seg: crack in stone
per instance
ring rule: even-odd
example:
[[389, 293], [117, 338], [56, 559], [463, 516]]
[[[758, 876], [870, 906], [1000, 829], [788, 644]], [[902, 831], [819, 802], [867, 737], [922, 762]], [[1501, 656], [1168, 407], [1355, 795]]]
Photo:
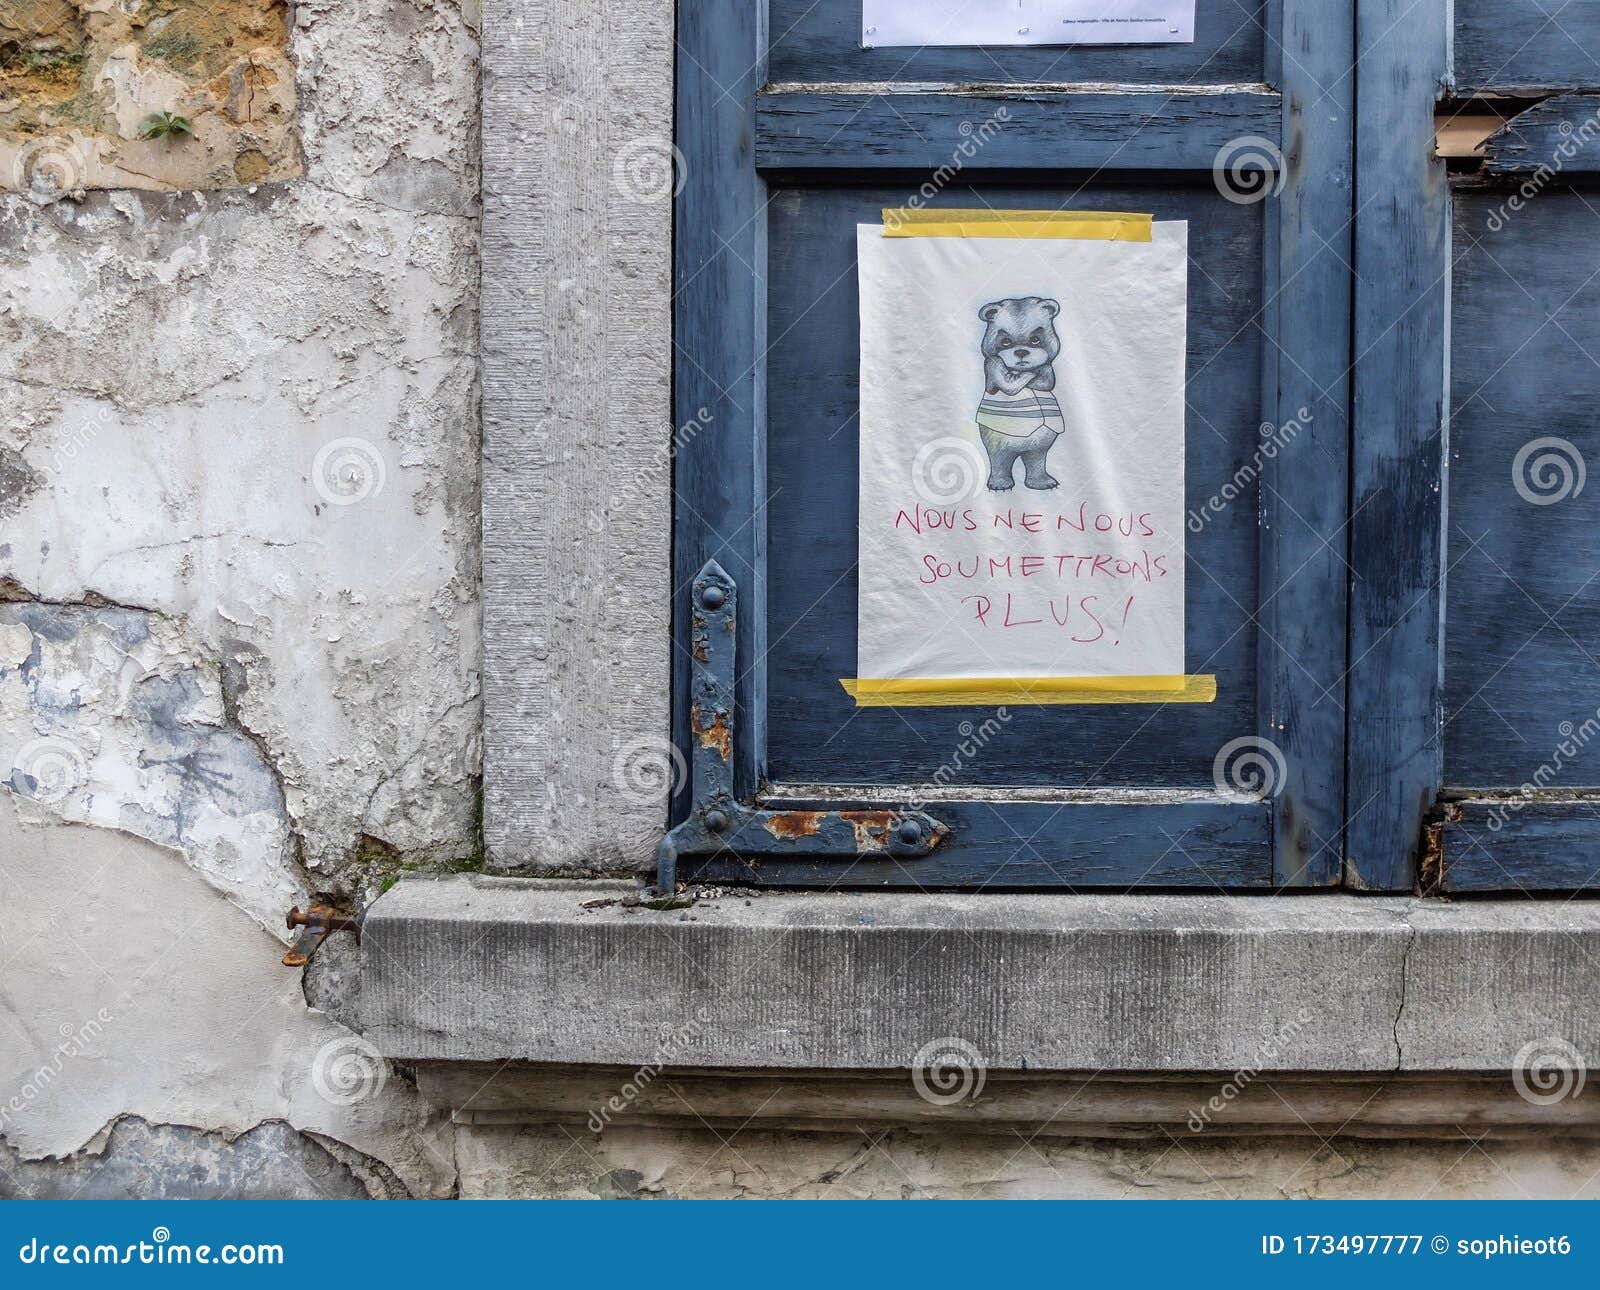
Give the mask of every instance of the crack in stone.
[[250, 727], [243, 716], [239, 702], [243, 692], [248, 689], [248, 677], [243, 664], [232, 658], [219, 663], [219, 681], [221, 698], [225, 717], [242, 736], [255, 747], [265, 769], [276, 785], [279, 794], [282, 817], [286, 824], [297, 881], [307, 891], [316, 891], [316, 884], [305, 862], [306, 847], [303, 833], [289, 803], [289, 783], [264, 736]]
[[1403, 1045], [1400, 1034], [1400, 1026], [1408, 1003], [1409, 969], [1409, 960], [1417, 938], [1417, 929], [1407, 914], [1402, 915], [1402, 922], [1407, 932], [1407, 938], [1401, 954], [1398, 989], [1398, 1004], [1391, 1024], [1396, 1056], [1394, 1069], [1398, 1072], [1404, 1069]]

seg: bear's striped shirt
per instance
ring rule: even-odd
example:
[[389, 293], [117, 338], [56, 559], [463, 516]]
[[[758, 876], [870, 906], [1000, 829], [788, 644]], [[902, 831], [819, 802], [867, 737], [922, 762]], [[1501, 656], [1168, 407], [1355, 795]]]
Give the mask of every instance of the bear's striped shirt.
[[1026, 437], [1045, 427], [1064, 433], [1064, 417], [1054, 393], [1028, 389], [1013, 398], [987, 394], [981, 401], [977, 415], [978, 424], [997, 433], [1015, 437]]

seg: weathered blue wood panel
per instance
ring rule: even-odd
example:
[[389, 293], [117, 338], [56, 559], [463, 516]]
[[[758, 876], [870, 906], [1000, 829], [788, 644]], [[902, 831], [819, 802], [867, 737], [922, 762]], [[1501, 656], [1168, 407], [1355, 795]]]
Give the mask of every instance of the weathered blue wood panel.
[[1600, 88], [1600, 0], [1454, 0], [1456, 83], [1464, 91], [1531, 89]]
[[[1572, 890], [1595, 886], [1596, 807], [1570, 795], [1600, 782], [1587, 750], [1600, 729], [1600, 616], [1589, 590], [1600, 566], [1599, 503], [1583, 490], [1586, 461], [1597, 449], [1592, 411], [1600, 391], [1600, 291], [1593, 286], [1600, 218], [1581, 188], [1600, 167], [1600, 99], [1569, 92], [1521, 113], [1487, 143], [1481, 175], [1455, 181], [1452, 205], [1424, 118], [1449, 73], [1438, 34], [1453, 12], [1443, 1], [1363, 0], [1358, 31], [1376, 35], [1359, 62], [1363, 127], [1358, 140], [1356, 447], [1350, 751], [1351, 879], [1358, 886], [1405, 888], [1421, 840], [1424, 883], [1449, 891]], [[1578, 89], [1600, 82], [1600, 4], [1590, 0], [1455, 0], [1456, 92]], [[1471, 800], [1434, 807], [1439, 794], [1469, 798], [1529, 784], [1530, 800]]]
[[[674, 694], [686, 699], [692, 646], [688, 597], [697, 572], [711, 559], [726, 569], [751, 604], [759, 604], [765, 571], [766, 391], [765, 187], [750, 163], [749, 120], [755, 93], [766, 77], [761, 6], [748, 0], [696, 0], [678, 7], [677, 111], [694, 129], [680, 140], [685, 159], [675, 217], [675, 441]], [[754, 793], [765, 726], [765, 619], [755, 612], [738, 620], [738, 653], [754, 663], [741, 672], [735, 692], [743, 733], [734, 768], [736, 793]], [[687, 701], [674, 704], [675, 743], [690, 748]], [[688, 809], [688, 785], [684, 783], [674, 805], [678, 819]]]
[[860, 0], [771, 0], [772, 78], [775, 82], [930, 81], [957, 83], [1090, 83], [1163, 84], [1260, 82], [1263, 78], [1263, 54], [1267, 28], [1263, 0], [1198, 0], [1195, 42], [1181, 45], [1000, 48], [863, 48]]
[[1290, 0], [1274, 11], [1283, 24], [1268, 77], [1283, 87], [1283, 136], [1291, 161], [1265, 227], [1263, 329], [1265, 333], [1262, 418], [1283, 448], [1257, 461], [1261, 469], [1258, 729], [1283, 753], [1286, 776], [1274, 801], [1277, 881], [1284, 886], [1333, 885], [1342, 878], [1347, 586], [1344, 552], [1349, 502], [1349, 336], [1353, 205], [1354, 28], [1345, 6]]
[[1357, 12], [1358, 125], [1355, 272], [1351, 574], [1348, 699], [1347, 882], [1358, 889], [1405, 890], [1413, 886], [1423, 826], [1441, 784], [1440, 634], [1442, 565], [1441, 527], [1449, 251], [1448, 197], [1444, 164], [1434, 156], [1433, 109], [1447, 77], [1448, 0], [1358, 0]]
[[[856, 676], [857, 603], [858, 317], [855, 226], [880, 220], [882, 207], [902, 204], [905, 192], [894, 188], [809, 187], [778, 190], [770, 206], [770, 335], [784, 338], [769, 354], [769, 529], [774, 535], [767, 599], [771, 647], [768, 765], [773, 779], [795, 783], [920, 783], [949, 759], [966, 711], [948, 709], [857, 709], [837, 679]], [[1213, 515], [1206, 505], [1250, 462], [1260, 439], [1262, 341], [1254, 322], [1262, 307], [1262, 206], [1229, 204], [1208, 185], [1203, 190], [1101, 185], [1075, 196], [1054, 187], [949, 189], [938, 204], [1030, 208], [1079, 207], [1152, 211], [1161, 219], [1190, 219], [1189, 373], [1186, 478], [1189, 508], [1209, 517], [1199, 533], [1187, 533], [1188, 670], [1218, 674], [1219, 698], [1213, 705], [1014, 709], [1005, 732], [967, 769], [972, 784], [1210, 788], [1215, 755], [1225, 742], [1257, 731], [1256, 611], [1259, 489], [1247, 482], [1242, 496]]]
[[1464, 802], [1454, 805], [1441, 831], [1443, 862], [1438, 889], [1447, 892], [1518, 892], [1526, 894], [1592, 890], [1600, 886], [1600, 800], [1555, 802]]
[[[743, 860], [734, 855], [682, 861], [679, 876], [690, 880], [799, 886], [852, 887], [893, 886], [1002, 889], [1070, 887], [1247, 889], [1273, 887], [1271, 811], [1264, 803], [1102, 804], [931, 802], [923, 808], [951, 829], [948, 839], [922, 859], [865, 858], [852, 861], [820, 861], [808, 858]], [[785, 802], [796, 809], [826, 804]]]
[[[1566, 790], [1600, 784], [1600, 743], [1563, 756], [1558, 747], [1600, 709], [1600, 486], [1586, 477], [1600, 456], [1600, 213], [1591, 194], [1550, 190], [1518, 203], [1517, 190], [1495, 186], [1456, 192], [1448, 602], [1446, 627], [1444, 783], [1449, 789], [1506, 788], [1534, 779], [1540, 767], [1559, 762], [1553, 775], [1539, 776], [1539, 788]], [[1506, 832], [1521, 833], [1521, 817]]]
[[1490, 176], [1529, 177], [1543, 186], [1556, 176], [1568, 179], [1600, 173], [1600, 94], [1566, 93], [1544, 101], [1518, 114], [1488, 140], [1484, 148], [1484, 172]]
[[1011, 91], [975, 93], [763, 93], [757, 103], [757, 165], [768, 170], [838, 169], [845, 160], [851, 169], [937, 170], [958, 163], [963, 170], [1190, 170], [1209, 172], [1220, 150], [1242, 135], [1278, 140], [1284, 111], [1278, 94], [1266, 92], [1059, 93]]

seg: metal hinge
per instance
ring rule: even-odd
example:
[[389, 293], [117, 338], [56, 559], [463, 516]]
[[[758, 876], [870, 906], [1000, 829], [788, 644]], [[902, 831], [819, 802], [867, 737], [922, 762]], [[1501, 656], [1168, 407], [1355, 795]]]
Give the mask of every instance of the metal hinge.
[[702, 568], [692, 587], [691, 742], [692, 811], [687, 819], [664, 838], [658, 852], [657, 888], [665, 895], [676, 891], [678, 859], [728, 853], [743, 859], [770, 856], [850, 859], [883, 854], [902, 860], [926, 857], [951, 832], [945, 825], [920, 810], [771, 811], [736, 801], [733, 788], [735, 717], [737, 590], [732, 578], [713, 560]]

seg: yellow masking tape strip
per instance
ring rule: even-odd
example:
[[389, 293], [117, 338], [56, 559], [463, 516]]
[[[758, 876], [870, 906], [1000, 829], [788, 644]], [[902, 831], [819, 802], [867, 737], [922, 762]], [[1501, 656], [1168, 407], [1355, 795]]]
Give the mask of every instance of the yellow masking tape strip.
[[884, 237], [956, 237], [1106, 240], [1128, 242], [1152, 242], [1153, 215], [1082, 211], [1041, 211], [974, 209], [888, 209], [883, 210]]
[[1217, 687], [1215, 675], [1173, 676], [1106, 677], [844, 679], [840, 683], [860, 707], [971, 706], [1017, 705], [1034, 706], [1101, 704], [1194, 704], [1215, 702]]

